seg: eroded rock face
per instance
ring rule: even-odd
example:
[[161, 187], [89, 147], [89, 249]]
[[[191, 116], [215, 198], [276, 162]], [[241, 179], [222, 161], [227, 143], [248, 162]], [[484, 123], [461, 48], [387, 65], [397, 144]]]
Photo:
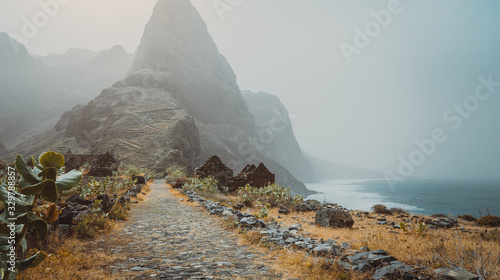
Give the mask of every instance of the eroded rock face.
[[298, 142], [295, 137], [291, 121], [290, 120], [288, 111], [277, 96], [264, 92], [260, 92], [242, 91], [243, 98], [245, 99], [252, 114], [254, 116], [257, 130], [261, 134], [265, 134], [269, 140], [264, 140], [257, 138], [258, 143], [254, 145], [257, 148], [261, 148], [266, 155], [285, 167], [301, 180], [308, 181], [314, 180], [313, 175], [312, 166], [307, 158], [305, 158]]
[[329, 208], [323, 208], [316, 213], [315, 220], [316, 224], [324, 227], [343, 228], [351, 228], [354, 223], [352, 216], [347, 212], [342, 210]]

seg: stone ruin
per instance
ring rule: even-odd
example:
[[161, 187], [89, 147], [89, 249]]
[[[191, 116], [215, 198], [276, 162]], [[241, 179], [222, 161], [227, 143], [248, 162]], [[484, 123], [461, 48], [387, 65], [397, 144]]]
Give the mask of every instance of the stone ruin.
[[65, 155], [66, 163], [65, 162], [66, 171], [69, 171], [83, 167], [83, 165], [87, 163], [90, 164], [90, 170], [88, 176], [100, 177], [113, 176], [113, 171], [117, 171], [119, 163], [109, 152], [103, 155], [83, 155], [73, 154], [69, 153]]
[[212, 156], [200, 167], [195, 170], [195, 176], [199, 176], [200, 178], [213, 177], [218, 180], [220, 186], [227, 186], [232, 193], [239, 188], [249, 184], [254, 187], [261, 188], [275, 183], [275, 175], [268, 170], [262, 162], [257, 167], [254, 165], [247, 165], [237, 176], [233, 177], [233, 170], [226, 166], [218, 156]]
[[230, 181], [230, 191], [236, 191], [240, 187], [244, 187], [247, 183], [254, 187], [259, 188], [265, 187], [271, 184], [275, 184], [275, 175], [268, 170], [262, 162], [257, 167], [254, 165], [248, 165], [235, 177]]
[[222, 161], [218, 156], [214, 155], [207, 160], [201, 167], [195, 169], [195, 177], [205, 178], [210, 176], [218, 180], [218, 181], [221, 186], [228, 186], [230, 181], [233, 176], [233, 170], [225, 165]]

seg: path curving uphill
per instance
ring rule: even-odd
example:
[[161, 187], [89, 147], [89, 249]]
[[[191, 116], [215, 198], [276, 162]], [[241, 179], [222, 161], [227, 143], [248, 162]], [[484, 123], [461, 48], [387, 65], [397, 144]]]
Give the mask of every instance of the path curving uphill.
[[237, 235], [224, 230], [218, 223], [217, 218], [208, 214], [200, 208], [195, 208], [179, 203], [177, 198], [169, 192], [168, 187], [163, 180], [157, 180], [151, 186], [151, 192], [142, 203], [133, 207], [129, 216], [129, 220], [121, 224], [120, 228], [104, 239], [97, 241], [99, 246], [109, 253], [122, 255], [122, 260], [109, 268], [111, 273], [118, 279], [266, 279], [282, 279], [281, 275], [272, 271], [266, 266], [271, 260], [247, 246], [237, 244]]

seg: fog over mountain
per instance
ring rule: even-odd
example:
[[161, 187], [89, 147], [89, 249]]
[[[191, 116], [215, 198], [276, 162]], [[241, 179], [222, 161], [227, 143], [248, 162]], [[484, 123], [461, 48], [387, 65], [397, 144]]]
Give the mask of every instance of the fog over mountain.
[[[479, 79], [499, 81], [500, 43], [495, 28], [500, 25], [500, 4], [495, 1], [403, 1], [377, 33], [348, 60], [339, 46], [344, 43], [356, 46], [355, 41], [371, 22], [377, 22], [377, 15], [388, 10], [389, 1], [380, 0], [368, 1], [313, 0], [309, 1], [285, 0], [268, 1], [258, 0], [236, 2], [223, 15], [214, 8], [213, 1], [191, 0], [204, 21], [218, 49], [227, 59], [237, 77], [238, 87], [256, 92], [265, 91], [277, 96], [290, 114], [295, 136], [300, 147], [314, 156], [340, 163], [397, 174], [402, 161], [409, 161], [414, 154], [413, 176], [440, 178], [500, 179], [500, 151], [497, 147], [500, 140], [498, 87], [492, 86], [491, 96], [476, 105], [472, 99], [478, 86], [488, 89]], [[105, 1], [90, 0], [61, 6], [60, 12], [32, 38], [24, 43], [31, 54], [44, 56], [50, 53], [63, 53], [70, 49], [104, 50], [119, 43], [129, 52], [135, 52], [156, 0], [134, 1]], [[30, 19], [40, 8], [37, 3], [18, 2], [9, 3], [9, 9], [0, 9], [0, 30], [22, 36], [23, 17]], [[444, 143], [437, 143], [428, 155], [416, 144], [431, 138], [435, 129], [441, 129], [446, 137]], [[419, 150], [424, 156], [423, 161], [415, 154]], [[473, 109], [461, 113], [460, 106]], [[95, 14], [95, 6], [103, 13]]]
[[3, 101], [0, 105], [0, 141], [11, 149], [21, 141], [31, 137], [37, 133], [53, 126], [64, 112], [77, 104], [87, 102], [99, 94], [102, 89], [124, 77], [132, 62], [133, 56], [125, 51], [122, 46], [116, 46], [107, 51], [97, 52], [90, 56], [82, 56], [80, 51], [71, 58], [72, 51], [59, 55], [50, 55], [46, 57], [34, 57], [29, 54], [25, 47], [5, 33], [0, 33], [0, 97]]

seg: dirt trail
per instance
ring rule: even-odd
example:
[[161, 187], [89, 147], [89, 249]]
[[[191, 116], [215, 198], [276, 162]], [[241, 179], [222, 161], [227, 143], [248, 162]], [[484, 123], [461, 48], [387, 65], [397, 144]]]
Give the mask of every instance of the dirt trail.
[[151, 191], [144, 202], [134, 206], [130, 214], [129, 221], [123, 222], [118, 230], [96, 242], [99, 248], [110, 254], [122, 254], [124, 260], [109, 268], [115, 278], [124, 279], [283, 279], [280, 275], [270, 270], [267, 266], [272, 260], [267, 259], [247, 246], [237, 244], [237, 235], [226, 231], [216, 222], [218, 218], [208, 215], [204, 210], [179, 203], [178, 198], [171, 194], [163, 180], [156, 180], [151, 187]]

